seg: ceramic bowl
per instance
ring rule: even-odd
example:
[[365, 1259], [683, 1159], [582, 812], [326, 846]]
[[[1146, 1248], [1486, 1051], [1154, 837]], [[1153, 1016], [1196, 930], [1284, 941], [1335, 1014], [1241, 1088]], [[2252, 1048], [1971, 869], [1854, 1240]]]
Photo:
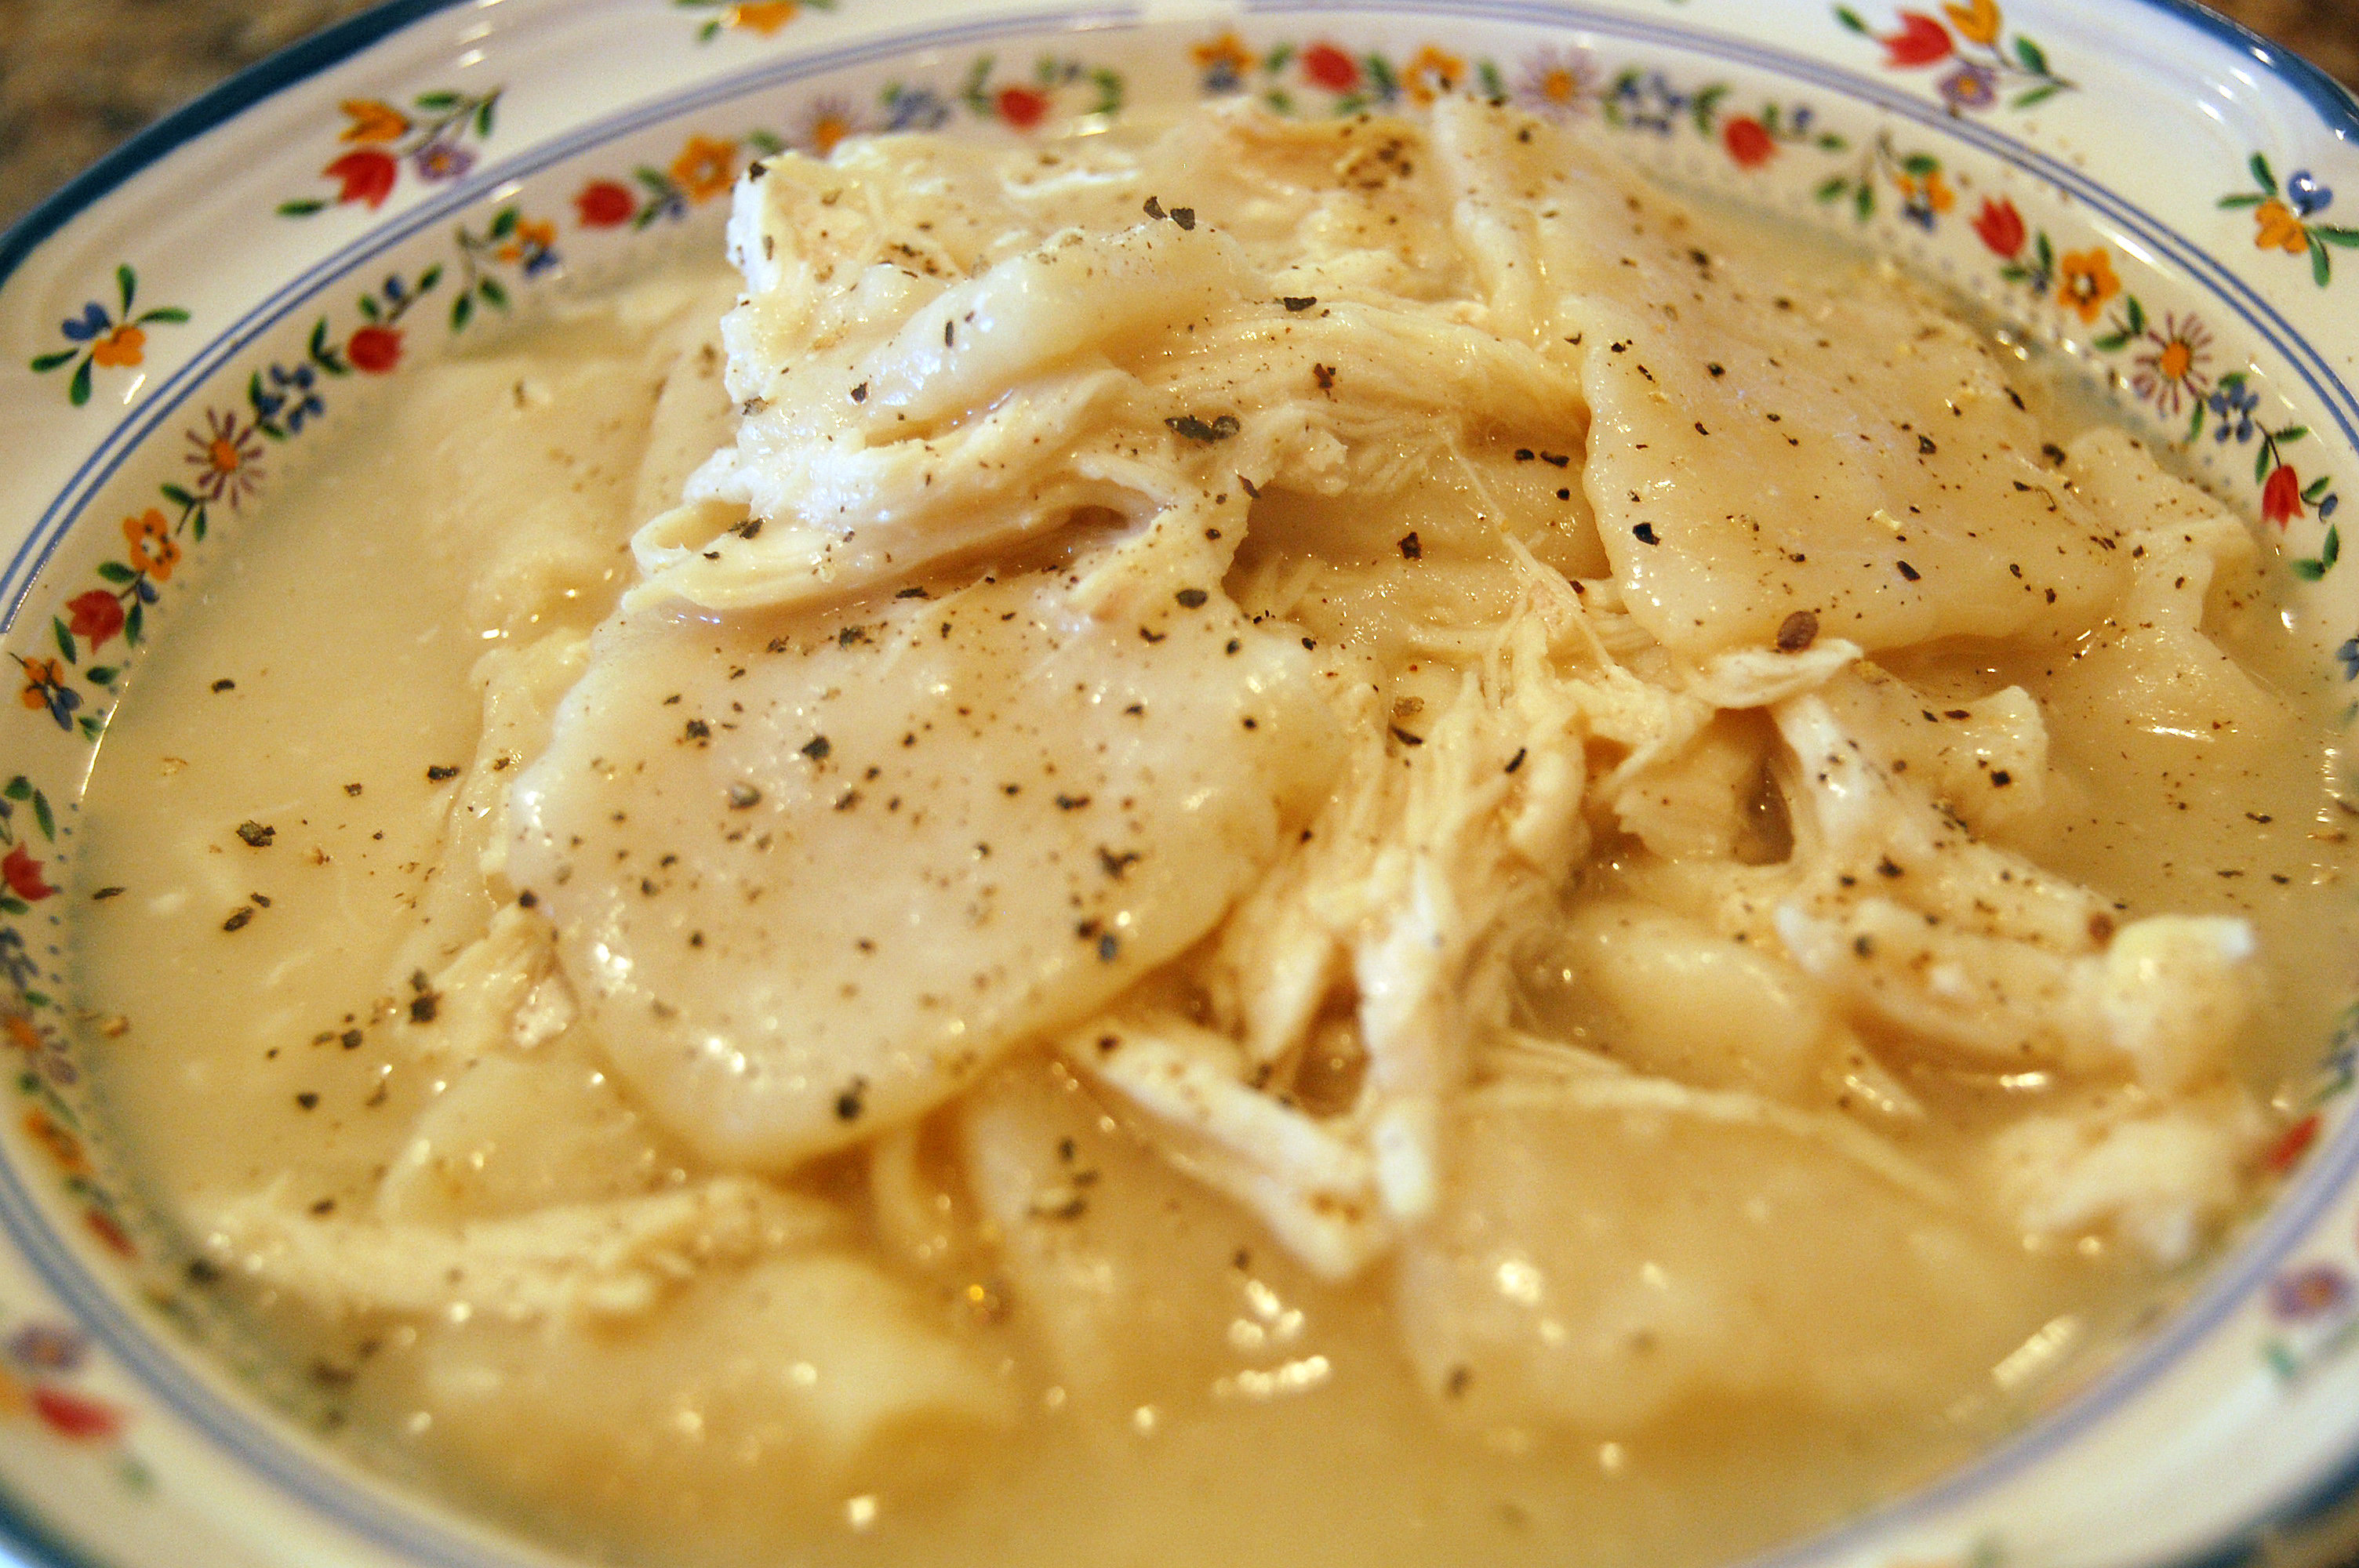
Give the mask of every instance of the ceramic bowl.
[[[1591, 123], [1662, 176], [1883, 252], [2078, 358], [2118, 410], [2258, 524], [2294, 588], [2298, 628], [2339, 682], [2359, 676], [2359, 564], [2342, 564], [2339, 501], [2359, 480], [2359, 112], [2323, 76], [2196, 8], [2150, 0], [402, 0], [278, 56], [132, 141], [0, 242], [0, 600], [16, 701], [0, 709], [0, 1019], [13, 1069], [0, 1133], [0, 1533], [26, 1562], [186, 1568], [258, 1563], [494, 1565], [535, 1561], [531, 1550], [369, 1477], [277, 1409], [264, 1368], [197, 1347], [210, 1314], [201, 1276], [118, 1179], [85, 1075], [66, 909], [92, 894], [76, 871], [78, 799], [110, 715], [147, 646], [258, 507], [412, 367], [527, 309], [537, 293], [592, 286], [662, 251], [716, 246], [732, 179], [751, 157], [788, 146], [823, 153], [847, 133], [916, 127], [1020, 138], [1069, 117], [1223, 95], [1321, 117], [1473, 92]], [[2349, 1115], [2359, 1014], [2312, 1050], [2319, 1068], [2275, 1151], [2270, 1206], [2147, 1337], [1966, 1470], [1772, 1559], [1782, 1564], [2141, 1565], [2325, 1560], [2359, 1487], [2359, 1132]]]

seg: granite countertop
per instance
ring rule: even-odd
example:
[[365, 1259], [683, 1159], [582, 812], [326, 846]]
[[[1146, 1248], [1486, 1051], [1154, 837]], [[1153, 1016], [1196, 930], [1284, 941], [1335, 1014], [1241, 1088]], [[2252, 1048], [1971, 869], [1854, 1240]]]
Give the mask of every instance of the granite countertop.
[[[373, 0], [0, 0], [0, 225], [14, 219], [127, 135], [232, 72], [337, 20], [366, 9]], [[2218, 8], [2312, 59], [2347, 83], [2359, 84], [2359, 0], [2226, 0]]]

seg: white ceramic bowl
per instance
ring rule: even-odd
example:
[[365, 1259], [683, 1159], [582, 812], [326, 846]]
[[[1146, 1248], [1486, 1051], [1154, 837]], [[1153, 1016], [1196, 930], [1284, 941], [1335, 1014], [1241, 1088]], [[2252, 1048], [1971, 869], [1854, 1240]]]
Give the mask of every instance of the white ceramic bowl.
[[[402, 0], [274, 59], [134, 140], [0, 240], [0, 600], [22, 700], [0, 714], [0, 1020], [16, 1074], [0, 1140], [0, 1539], [28, 1562], [205, 1568], [257, 1563], [490, 1564], [534, 1561], [531, 1552], [373, 1479], [275, 1411], [266, 1374], [191, 1348], [210, 1309], [119, 1183], [82, 1074], [63, 908], [77, 898], [76, 803], [117, 692], [188, 587], [332, 431], [367, 421], [376, 389], [533, 294], [606, 279], [660, 249], [715, 244], [731, 178], [750, 156], [785, 145], [822, 151], [849, 130], [952, 125], [1007, 136], [1070, 114], [1236, 92], [1315, 116], [1472, 92], [1603, 123], [1647, 167], [1883, 250], [2083, 358], [2127, 419], [2183, 448], [2218, 491], [2264, 524], [2318, 657], [2359, 678], [2359, 566], [2340, 565], [2339, 493], [2359, 483], [2359, 113], [2324, 77], [2194, 7], [2156, 0], [1397, 0], [1394, 3], [1150, 0]], [[2282, 1178], [2270, 1207], [2144, 1345], [1992, 1454], [1928, 1490], [1772, 1559], [1782, 1564], [2232, 1564], [2270, 1550], [2321, 1561], [2359, 1480], [2359, 1130], [2350, 1123], [2356, 1017], [2317, 1048], [2317, 1087], [2274, 1160]]]

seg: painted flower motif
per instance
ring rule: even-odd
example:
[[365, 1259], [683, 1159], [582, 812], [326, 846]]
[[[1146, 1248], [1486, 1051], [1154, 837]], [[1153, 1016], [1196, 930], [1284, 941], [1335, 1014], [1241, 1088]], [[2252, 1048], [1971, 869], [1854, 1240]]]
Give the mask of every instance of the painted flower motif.
[[139, 1255], [137, 1246], [121, 1226], [113, 1217], [98, 1208], [93, 1207], [84, 1211], [84, 1223], [92, 1234], [112, 1251], [124, 1258], [136, 1260]]
[[1989, 67], [1974, 62], [1962, 62], [1940, 80], [1939, 88], [1944, 100], [1955, 110], [1976, 111], [1989, 108], [1998, 103], [1997, 73]]
[[85, 1173], [89, 1167], [80, 1140], [42, 1108], [35, 1107], [26, 1112], [22, 1124], [27, 1134], [49, 1154], [60, 1169], [70, 1174]]
[[536, 276], [559, 265], [560, 261], [553, 247], [557, 233], [556, 224], [551, 221], [525, 219], [519, 216], [494, 254], [500, 262], [514, 265], [520, 264], [526, 277]]
[[2269, 472], [2262, 491], [2262, 514], [2265, 520], [2283, 526], [2303, 511], [2302, 488], [2295, 470], [2289, 465], [2280, 464]]
[[[1, 1022], [12, 1044], [29, 1054], [38, 1054], [44, 1050], [46, 1043], [38, 1025], [27, 1014], [10, 1013]], [[2359, 644], [2359, 639], [2353, 639], [2354, 644]]]
[[408, 117], [389, 104], [378, 100], [350, 100], [340, 105], [349, 123], [337, 139], [344, 143], [371, 144], [397, 141], [409, 132], [412, 123]]
[[793, 138], [796, 145], [822, 158], [830, 155], [842, 141], [863, 130], [858, 114], [847, 100], [835, 96], [825, 96], [812, 102], [804, 112]]
[[134, 315], [137, 287], [136, 271], [126, 264], [117, 266], [115, 276], [119, 315], [95, 300], [87, 301], [81, 312], [60, 322], [60, 331], [69, 346], [33, 357], [28, 367], [41, 374], [72, 364], [74, 370], [69, 380], [69, 401], [78, 407], [87, 403], [92, 392], [94, 368], [133, 368], [143, 364], [148, 327], [158, 323], [180, 324], [190, 319], [187, 310], [173, 307], [155, 308]]
[[587, 228], [613, 228], [629, 222], [637, 213], [637, 200], [626, 187], [612, 179], [598, 179], [586, 184], [573, 199], [578, 222]]
[[1758, 120], [1750, 116], [1732, 116], [1724, 124], [1722, 134], [1723, 146], [1733, 160], [1741, 168], [1753, 168], [1767, 163], [1777, 151], [1777, 144], [1766, 126]]
[[287, 434], [299, 433], [307, 421], [324, 413], [324, 404], [316, 390], [317, 375], [309, 364], [299, 364], [291, 370], [274, 363], [267, 372], [267, 385], [260, 375], [250, 381], [248, 395], [259, 424], [282, 426]]
[[340, 204], [361, 202], [373, 211], [380, 208], [397, 182], [399, 166], [390, 155], [373, 149], [360, 149], [342, 155], [324, 168], [321, 174], [340, 183], [335, 200]]
[[99, 589], [87, 591], [67, 601], [66, 607], [68, 628], [78, 638], [85, 640], [93, 653], [122, 630], [125, 619], [122, 600], [111, 590]]
[[1255, 64], [1254, 56], [1235, 32], [1228, 31], [1191, 48], [1191, 57], [1202, 75], [1202, 88], [1209, 94], [1232, 93], [1242, 90]]
[[260, 464], [264, 450], [259, 434], [233, 413], [216, 409], [206, 412], [204, 430], [190, 429], [183, 433], [191, 449], [185, 455], [187, 462], [197, 470], [196, 487], [208, 502], [228, 502], [234, 508], [256, 491], [264, 476]]
[[1002, 89], [992, 99], [994, 109], [999, 118], [1015, 129], [1027, 131], [1037, 126], [1048, 114], [1050, 104], [1046, 93], [1027, 86], [1012, 85]]
[[1928, 65], [1950, 56], [1954, 47], [1950, 35], [1938, 19], [1919, 12], [1900, 12], [1898, 17], [1900, 31], [1878, 38], [1886, 50], [1886, 64], [1899, 69]]
[[2350, 1301], [2354, 1293], [2354, 1282], [2342, 1270], [2331, 1264], [2319, 1263], [2280, 1274], [2271, 1283], [2268, 1293], [2271, 1312], [2282, 1319], [2292, 1322], [2310, 1321], [2331, 1314]]
[[102, 367], [123, 368], [137, 367], [143, 362], [146, 333], [137, 326], [126, 324], [117, 327], [92, 345], [91, 359]]
[[86, 1357], [86, 1342], [80, 1331], [67, 1325], [31, 1322], [9, 1337], [6, 1343], [7, 1353], [19, 1364], [37, 1372], [71, 1372], [81, 1366]]
[[1934, 229], [1939, 215], [1948, 212], [1954, 205], [1954, 193], [1937, 167], [1920, 174], [1898, 173], [1894, 178], [1901, 195], [1901, 216], [1930, 232]]
[[2027, 235], [2025, 222], [2011, 200], [1985, 198], [1972, 226], [1989, 250], [1999, 256], [2011, 258], [2020, 251]]
[[2251, 391], [2238, 379], [2224, 378], [2205, 401], [2215, 420], [2214, 439], [2223, 444], [2232, 439], [2241, 444], [2251, 439], [2256, 429], [2252, 416], [2258, 405], [2258, 395]]
[[1429, 44], [1422, 48], [1402, 72], [1402, 85], [1413, 102], [1420, 106], [1429, 106], [1440, 97], [1455, 92], [1466, 77], [1466, 63], [1462, 58], [1450, 54], [1434, 45]]
[[723, 17], [724, 25], [731, 29], [751, 31], [764, 38], [772, 37], [796, 18], [799, 8], [795, 0], [742, 0], [739, 4], [730, 5]]
[[1332, 92], [1347, 93], [1357, 91], [1362, 84], [1363, 75], [1359, 63], [1344, 50], [1331, 41], [1313, 42], [1301, 52], [1300, 62], [1305, 78], [1313, 84]]
[[2163, 415], [2176, 415], [2189, 398], [2201, 399], [2206, 388], [2205, 364], [2212, 339], [2209, 330], [2194, 316], [2167, 315], [2159, 330], [2150, 327], [2146, 334], [2146, 347], [2136, 356], [2132, 387], [2137, 396], [2152, 404]]
[[380, 374], [391, 372], [398, 363], [403, 350], [403, 334], [398, 329], [382, 325], [371, 325], [359, 328], [346, 342], [344, 352], [353, 368], [366, 373]]
[[159, 582], [168, 581], [180, 558], [180, 548], [171, 536], [168, 524], [162, 511], [151, 507], [143, 514], [124, 518], [121, 527], [127, 544], [134, 569]]
[[2083, 252], [2065, 252], [2060, 259], [2060, 279], [2057, 295], [2058, 303], [2075, 312], [2084, 323], [2093, 324], [2105, 303], [2120, 292], [2123, 286], [2112, 268], [2109, 251], [2101, 245]]
[[475, 161], [473, 153], [451, 141], [436, 140], [429, 142], [411, 154], [411, 164], [421, 178], [429, 182], [441, 183], [461, 178], [472, 169]]
[[2286, 181], [2286, 196], [2297, 216], [2306, 219], [2331, 205], [2333, 196], [2332, 189], [2319, 181], [2310, 170], [2300, 169], [2293, 172]]
[[2257, 229], [2255, 246], [2263, 250], [2277, 249], [2298, 254], [2307, 251], [2309, 243], [2306, 230], [2296, 213], [2282, 201], [2273, 199], [2260, 204], [2255, 211]]
[[1988, 46], [1997, 41], [2002, 25], [2002, 15], [1995, 0], [1971, 0], [1967, 5], [1945, 4], [1942, 8], [1944, 15], [1959, 35], [1974, 43]]
[[727, 191], [734, 183], [736, 170], [736, 144], [693, 135], [669, 169], [673, 180], [693, 202], [701, 202]]
[[948, 123], [954, 114], [951, 103], [934, 89], [924, 86], [908, 87], [896, 84], [886, 91], [883, 100], [886, 114], [886, 130], [891, 131], [929, 131], [938, 129]]
[[44, 1386], [34, 1389], [31, 1398], [33, 1409], [46, 1425], [60, 1436], [75, 1442], [101, 1442], [111, 1438], [120, 1432], [125, 1422], [121, 1412], [104, 1403], [69, 1390]]
[[56, 659], [18, 657], [18, 663], [27, 681], [20, 692], [20, 701], [27, 709], [47, 709], [60, 729], [72, 730], [72, 713], [82, 706], [82, 696], [66, 683], [69, 672], [61, 662]]
[[1514, 94], [1516, 103], [1528, 110], [1559, 120], [1586, 113], [1599, 99], [1603, 77], [1588, 50], [1565, 51], [1552, 47], [1539, 50], [1526, 60]]
[[41, 862], [32, 857], [28, 845], [17, 844], [4, 857], [0, 857], [0, 880], [4, 880], [11, 892], [27, 902], [36, 902], [53, 895], [57, 890], [46, 884], [41, 874]]

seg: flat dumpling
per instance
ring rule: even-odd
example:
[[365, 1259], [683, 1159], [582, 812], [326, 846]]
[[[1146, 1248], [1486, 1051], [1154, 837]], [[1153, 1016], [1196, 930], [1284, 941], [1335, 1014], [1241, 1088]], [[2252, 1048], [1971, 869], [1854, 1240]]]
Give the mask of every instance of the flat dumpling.
[[1308, 653], [1246, 622], [1217, 589], [1180, 590], [1150, 613], [1117, 623], [1076, 614], [1051, 577], [1019, 577], [929, 600], [908, 593], [870, 611], [721, 625], [693, 615], [625, 614], [601, 633], [586, 676], [561, 709], [550, 748], [516, 783], [510, 875], [558, 925], [560, 960], [620, 1074], [659, 1118], [707, 1158], [777, 1170], [915, 1117], [956, 1091], [1005, 1048], [1079, 1019], [1211, 929], [1323, 792], [1338, 746]]
[[[1691, 656], [1773, 641], [1788, 616], [1809, 611], [1821, 632], [1874, 650], [1960, 634], [2000, 636], [2078, 626], [2117, 597], [2126, 578], [2113, 540], [2044, 455], [2038, 427], [2006, 384], [1991, 351], [1966, 329], [1920, 303], [1896, 279], [1868, 289], [1845, 271], [1813, 277], [1723, 241], [1711, 227], [1566, 150], [1557, 137], [1525, 135], [1519, 116], [1457, 103], [1436, 109], [1437, 141], [1450, 157], [1469, 246], [1489, 257], [1506, 325], [1577, 349], [1592, 418], [1585, 480], [1602, 538], [1634, 617], [1668, 647]], [[1525, 299], [1516, 273], [1554, 290]]]
[[[1790, 1398], [1842, 1410], [1927, 1412], [2005, 1355], [2021, 1330], [2006, 1307], [2041, 1266], [2021, 1248], [1945, 1210], [1940, 1189], [1847, 1120], [1788, 1112], [1745, 1097], [1606, 1070], [1560, 1085], [1504, 1086], [1469, 1098], [1458, 1120], [1459, 1161], [1443, 1210], [1402, 1252], [1397, 1303], [1404, 1343], [1420, 1378], [1452, 1418], [1483, 1429], [1626, 1431], [1698, 1400]], [[1917, 1332], [1927, 1320], [1946, 1325], [1940, 1337]]]

